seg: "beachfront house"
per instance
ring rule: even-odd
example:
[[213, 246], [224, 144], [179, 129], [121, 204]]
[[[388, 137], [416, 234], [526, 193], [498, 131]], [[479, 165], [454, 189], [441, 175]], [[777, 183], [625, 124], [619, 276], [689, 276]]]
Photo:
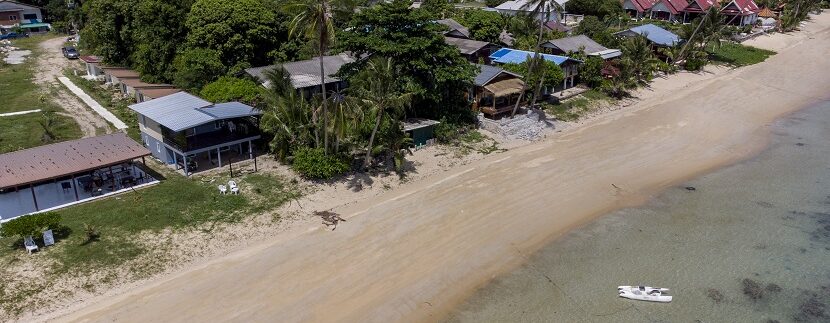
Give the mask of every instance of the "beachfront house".
[[0, 0], [0, 33], [4, 34], [18, 28], [30, 33], [38, 33], [47, 32], [51, 29], [51, 25], [43, 22], [43, 14], [40, 7], [24, 4], [16, 1], [6, 0]]
[[469, 29], [465, 27], [453, 19], [443, 19], [435, 21], [437, 23], [445, 26], [449, 29], [444, 32], [444, 36], [449, 37], [469, 39], [471, 38]]
[[[284, 63], [280, 65], [288, 72], [292, 86], [301, 94], [306, 98], [310, 99], [315, 94], [319, 93], [321, 84], [320, 69], [320, 61], [318, 56], [311, 59], [294, 62]], [[346, 82], [335, 76], [343, 65], [356, 61], [353, 57], [345, 53], [340, 55], [323, 56], [323, 62], [326, 75], [325, 80], [325, 88], [327, 92], [339, 91], [347, 87]], [[267, 71], [276, 67], [276, 65], [265, 66], [246, 69], [245, 72], [266, 87], [271, 86], [266, 76]]]
[[618, 32], [615, 35], [623, 37], [645, 37], [654, 47], [673, 47], [681, 43], [679, 36], [669, 31], [652, 24], [646, 24]]
[[254, 142], [260, 138], [259, 123], [260, 111], [250, 106], [237, 102], [220, 103], [216, 104], [204, 100], [186, 92], [180, 92], [129, 106], [137, 114], [142, 141], [154, 157], [167, 164], [183, 170], [186, 175], [213, 167], [219, 167], [234, 160], [254, 158]]
[[687, 7], [683, 9], [684, 19], [684, 23], [689, 23], [696, 19], [696, 18], [701, 17], [709, 10], [709, 8], [717, 4], [716, 0], [692, 0]]
[[622, 5], [625, 12], [632, 18], [639, 19], [647, 16], [651, 8], [654, 4], [656, 0], [624, 0]]
[[609, 49], [601, 45], [588, 37], [584, 35], [578, 35], [576, 36], [568, 37], [546, 41], [541, 45], [547, 53], [551, 54], [564, 56], [573, 53], [582, 53], [588, 56], [596, 56], [606, 60], [618, 57], [623, 53], [618, 49]]
[[144, 157], [150, 155], [150, 151], [123, 133], [115, 133], [100, 136], [62, 142], [21, 150], [0, 155], [0, 221], [4, 222], [26, 214], [52, 210], [130, 190], [158, 182], [143, 167]]
[[[582, 62], [572, 58], [564, 56], [540, 53], [545, 60], [553, 62], [561, 68], [564, 74], [564, 79], [562, 84], [551, 88], [546, 87], [541, 90], [541, 95], [549, 95], [555, 92], [564, 90], [572, 87], [576, 85], [575, 81], [578, 74], [578, 67]], [[502, 48], [492, 54], [490, 57], [493, 63], [502, 64], [507, 64], [511, 63], [520, 64], [536, 54], [532, 52], [508, 48]]]
[[649, 15], [651, 19], [663, 20], [673, 22], [681, 22], [684, 20], [683, 15], [683, 10], [690, 4], [685, 0], [657, 0], [652, 6]]
[[462, 56], [466, 58], [468, 62], [477, 63], [490, 64], [490, 55], [500, 48], [500, 46], [487, 42], [468, 39], [449, 37], [445, 37], [445, 42], [457, 48]]
[[[534, 3], [527, 0], [508, 0], [495, 7], [496, 11], [503, 15], [516, 16], [518, 15], [531, 16], [540, 21], [546, 20], [549, 15], [549, 21], [560, 21], [562, 13], [558, 12], [556, 7], [549, 4], [550, 3], [545, 2], [545, 8], [536, 13], [534, 11], [539, 3]], [[555, 0], [559, 7], [564, 8], [565, 4], [568, 0]]]
[[733, 0], [721, 6], [721, 13], [726, 16], [726, 23], [732, 25], [740, 26], [753, 25], [758, 19], [759, 14], [761, 10], [757, 4], [752, 0]]
[[474, 88], [468, 92], [469, 99], [472, 103], [471, 107], [473, 111], [479, 112], [490, 118], [494, 118], [511, 111], [515, 105], [524, 86], [521, 75], [505, 70], [501, 67], [486, 65], [477, 65], [479, 71], [474, 80]]

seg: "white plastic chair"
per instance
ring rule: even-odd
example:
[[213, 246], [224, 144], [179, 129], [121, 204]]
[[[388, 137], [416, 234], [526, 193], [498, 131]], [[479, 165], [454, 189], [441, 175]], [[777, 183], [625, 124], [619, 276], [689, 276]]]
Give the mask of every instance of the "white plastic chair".
[[232, 180], [231, 179], [228, 183], [228, 185], [231, 189], [238, 188], [238, 186], [236, 182]]
[[223, 195], [227, 193], [227, 187], [224, 185], [218, 185], [218, 190], [219, 188], [220, 194], [222, 194]]
[[31, 236], [29, 236], [24, 238], [24, 245], [29, 254], [30, 254], [34, 251], [38, 251], [38, 247]]

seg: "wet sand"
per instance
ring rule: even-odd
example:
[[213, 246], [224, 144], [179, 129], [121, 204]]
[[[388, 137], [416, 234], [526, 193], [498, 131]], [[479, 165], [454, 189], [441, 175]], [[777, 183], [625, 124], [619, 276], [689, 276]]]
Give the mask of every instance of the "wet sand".
[[98, 302], [59, 319], [69, 321], [184, 321], [209, 320], [390, 322], [395, 321], [432, 321], [444, 315], [491, 279], [524, 263], [527, 256], [570, 230], [611, 211], [643, 203], [661, 190], [709, 171], [747, 158], [759, 152], [767, 143], [770, 121], [830, 97], [830, 63], [825, 54], [830, 51], [830, 15], [824, 14], [806, 27], [801, 40], [763, 63], [735, 71], [641, 103], [593, 121], [588, 125], [565, 133], [551, 140], [509, 151], [364, 202], [335, 210], [349, 219], [334, 232], [311, 228], [306, 232], [283, 235], [264, 243]]

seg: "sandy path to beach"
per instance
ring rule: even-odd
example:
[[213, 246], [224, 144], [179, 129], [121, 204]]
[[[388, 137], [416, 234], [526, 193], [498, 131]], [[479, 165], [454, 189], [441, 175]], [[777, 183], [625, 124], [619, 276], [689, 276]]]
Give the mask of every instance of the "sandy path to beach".
[[307, 231], [288, 234], [100, 302], [60, 319], [64, 320], [140, 322], [155, 321], [246, 321], [382, 322], [434, 320], [493, 277], [515, 267], [540, 246], [570, 229], [613, 209], [640, 203], [665, 187], [748, 156], [762, 149], [767, 141], [768, 124], [777, 117], [822, 99], [830, 99], [830, 59], [830, 15], [815, 17], [797, 41], [766, 62], [683, 88], [669, 95], [652, 98], [550, 140], [492, 156], [450, 172], [335, 211], [349, 217], [335, 232], [311, 228]]

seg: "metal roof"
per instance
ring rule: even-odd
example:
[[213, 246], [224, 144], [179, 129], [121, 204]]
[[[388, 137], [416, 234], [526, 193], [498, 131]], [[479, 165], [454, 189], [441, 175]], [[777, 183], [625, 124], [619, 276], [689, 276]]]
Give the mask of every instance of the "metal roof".
[[449, 30], [444, 33], [446, 35], [455, 33], [466, 38], [470, 37], [469, 29], [465, 27], [453, 19], [449, 18], [447, 19], [443, 19], [435, 21], [435, 22], [449, 27]]
[[575, 36], [550, 40], [542, 44], [543, 47], [558, 49], [565, 53], [574, 52], [582, 52], [588, 54], [604, 51], [608, 49], [588, 37], [584, 35], [579, 35]]
[[499, 75], [503, 73], [507, 74], [521, 78], [521, 75], [508, 71], [507, 71], [502, 68], [494, 66], [486, 65], [475, 64], [480, 69], [478, 74], [474, 77], [474, 84], [477, 86], [484, 86]]
[[174, 94], [128, 106], [139, 114], [156, 122], [173, 131], [177, 132], [207, 123], [224, 119], [262, 114], [257, 109], [238, 102], [223, 103], [215, 105], [211, 103], [186, 92], [179, 92]]
[[679, 36], [669, 31], [652, 24], [646, 24], [616, 33], [618, 35], [627, 36], [640, 35], [645, 37], [650, 41], [656, 44], [666, 46], [674, 46], [680, 42]]
[[181, 90], [173, 87], [174, 88], [140, 88], [135, 90], [140, 93], [145, 97], [149, 99], [161, 98], [162, 97], [176, 93], [181, 92]]
[[[534, 10], [538, 4], [538, 2], [531, 2], [527, 0], [511, 0], [503, 3], [495, 7], [495, 9], [500, 10], [519, 11], [530, 12]], [[568, 0], [555, 0], [556, 3], [564, 7]], [[555, 12], [555, 8], [549, 7], [549, 12]]]
[[[515, 63], [517, 64], [525, 62], [528, 58], [534, 56], [534, 52], [520, 50], [508, 48], [502, 48], [490, 55], [490, 57], [494, 62], [501, 63]], [[561, 65], [567, 61], [574, 61], [579, 62], [581, 61], [563, 56], [539, 53], [546, 60], [553, 62], [558, 65]]]
[[[319, 58], [316, 57], [309, 60], [306, 60], [281, 64], [289, 74], [292, 86], [297, 89], [314, 86], [320, 86], [320, 67]], [[323, 63], [327, 75], [325, 79], [326, 84], [333, 83], [341, 80], [333, 76], [337, 73], [342, 66], [355, 61], [350, 55], [344, 53], [339, 55], [323, 56]], [[265, 86], [268, 86], [268, 81], [265, 75], [267, 70], [275, 67], [277, 65], [269, 65], [260, 67], [249, 68], [244, 71], [257, 79]]]
[[603, 59], [608, 59], [618, 57], [622, 55], [622, 54], [621, 50], [617, 49], [609, 49], [602, 51], [588, 54], [588, 56], [597, 56]]
[[452, 45], [459, 49], [460, 52], [465, 55], [470, 55], [492, 44], [488, 42], [466, 39], [450, 37], [445, 37], [445, 42], [450, 45]]
[[129, 78], [131, 79], [126, 79], [120, 82], [128, 86], [136, 89], [143, 88], [175, 88], [175, 86], [168, 84], [160, 84], [148, 83], [144, 82], [137, 78]]
[[435, 120], [428, 119], [422, 118], [410, 118], [403, 121], [404, 131], [410, 131], [419, 129], [424, 128], [435, 125], [440, 124], [440, 122]]
[[149, 150], [123, 133], [116, 133], [107, 135], [62, 142], [13, 152], [0, 155], [0, 189], [27, 185], [84, 172], [150, 155]]
[[119, 78], [119, 79], [124, 78], [139, 78], [140, 74], [137, 72], [126, 68], [116, 67], [102, 67], [105, 74]]

